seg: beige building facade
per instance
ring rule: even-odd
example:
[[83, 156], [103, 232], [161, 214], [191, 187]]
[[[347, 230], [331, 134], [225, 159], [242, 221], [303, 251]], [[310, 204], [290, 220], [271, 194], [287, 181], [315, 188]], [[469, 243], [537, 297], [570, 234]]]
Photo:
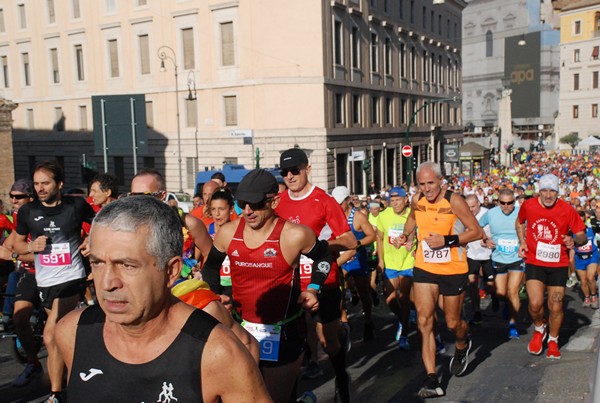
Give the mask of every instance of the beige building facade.
[[[278, 165], [280, 151], [297, 145], [310, 153], [313, 183], [327, 189], [346, 183], [355, 193], [365, 194], [371, 181], [377, 188], [405, 180], [400, 149], [405, 144], [408, 125], [416, 163], [428, 159], [442, 160], [442, 145], [462, 134], [460, 99], [461, 77], [461, 12], [466, 3], [460, 0], [418, 0], [309, 0], [305, 1], [257, 0], [204, 1], [196, 0], [159, 1], [155, 0], [0, 0], [0, 95], [20, 105], [13, 112], [15, 177], [29, 176], [35, 163], [55, 157], [65, 166], [67, 187], [86, 186], [83, 165], [101, 172], [105, 169], [103, 156], [94, 152], [91, 96], [144, 93], [148, 132], [148, 153], [137, 155], [137, 168], [153, 167], [165, 173], [169, 190], [194, 191], [196, 171], [222, 168], [224, 162], [255, 166], [257, 157], [264, 168]], [[110, 155], [105, 168], [121, 177], [124, 192], [134, 172], [133, 155]]]

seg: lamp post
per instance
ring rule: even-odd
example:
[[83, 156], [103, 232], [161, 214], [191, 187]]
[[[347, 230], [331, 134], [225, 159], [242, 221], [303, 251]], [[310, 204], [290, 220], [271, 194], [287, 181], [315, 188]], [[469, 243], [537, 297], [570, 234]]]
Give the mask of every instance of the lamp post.
[[[189, 71], [187, 80], [188, 88], [188, 95], [186, 100], [190, 102], [197, 100], [197, 95], [194, 71]], [[198, 126], [197, 105], [195, 111], [196, 115], [195, 124], [195, 131], [194, 135], [195, 143], [195, 171], [198, 172], [198, 163], [199, 159], [198, 148]]]
[[178, 166], [179, 176], [179, 192], [183, 192], [182, 172], [181, 143], [180, 120], [179, 100], [178, 87], [178, 66], [176, 60], [176, 55], [174, 50], [168, 46], [164, 45], [159, 47], [157, 53], [160, 60], [161, 60], [160, 69], [161, 72], [166, 72], [165, 59], [169, 59], [173, 63], [175, 80], [176, 104], [177, 135], [178, 156], [178, 160], [179, 168]]
[[[435, 103], [447, 102], [452, 101], [457, 101], [461, 100], [457, 97], [453, 97], [451, 98], [433, 99], [429, 99], [424, 102], [423, 105], [413, 112], [408, 124], [406, 132], [406, 145], [410, 145], [410, 128], [415, 122], [416, 117], [420, 111], [429, 105]], [[406, 171], [405, 175], [407, 187], [410, 187], [411, 183], [411, 177], [413, 169], [413, 163], [414, 153], [411, 157], [407, 157]]]

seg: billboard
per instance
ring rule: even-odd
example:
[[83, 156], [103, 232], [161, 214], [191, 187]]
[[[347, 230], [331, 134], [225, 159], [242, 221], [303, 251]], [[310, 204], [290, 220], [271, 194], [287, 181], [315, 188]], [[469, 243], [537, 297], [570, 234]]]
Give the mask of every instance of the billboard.
[[512, 118], [525, 118], [540, 117], [540, 99], [541, 95], [540, 80], [541, 36], [540, 32], [534, 32], [523, 35], [519, 35], [505, 38], [505, 58], [504, 75], [510, 82], [512, 106], [511, 105]]
[[[96, 155], [103, 155], [106, 150], [106, 155], [115, 156], [128, 156], [133, 155], [133, 141], [135, 137], [136, 155], [147, 155], [148, 151], [146, 115], [144, 94], [128, 94], [124, 95], [110, 95], [92, 96], [94, 149]], [[106, 143], [104, 142], [103, 123], [105, 128], [106, 136]]]

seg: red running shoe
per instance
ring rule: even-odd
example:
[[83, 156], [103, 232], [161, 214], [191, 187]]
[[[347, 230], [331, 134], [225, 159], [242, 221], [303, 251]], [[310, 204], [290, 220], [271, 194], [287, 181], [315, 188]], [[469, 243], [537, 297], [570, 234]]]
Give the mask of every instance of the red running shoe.
[[557, 360], [561, 358], [561, 354], [557, 342], [553, 340], [548, 341], [547, 358], [550, 359]]
[[540, 355], [543, 349], [543, 342], [547, 335], [547, 327], [544, 323], [544, 328], [542, 332], [535, 330], [532, 338], [528, 346], [528, 353], [535, 355]]

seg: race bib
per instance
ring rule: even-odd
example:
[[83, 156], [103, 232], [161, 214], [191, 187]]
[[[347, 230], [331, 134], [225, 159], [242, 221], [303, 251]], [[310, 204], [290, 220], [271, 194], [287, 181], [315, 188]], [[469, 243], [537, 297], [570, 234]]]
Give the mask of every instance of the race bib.
[[278, 361], [279, 348], [281, 333], [281, 325], [277, 324], [273, 325], [269, 325], [254, 323], [243, 320], [241, 324], [259, 343], [260, 347], [260, 360], [267, 361]]
[[310, 280], [312, 272], [312, 268], [313, 260], [303, 255], [301, 255], [300, 260], [300, 278], [302, 279], [306, 279]]
[[220, 272], [220, 277], [223, 278], [230, 278], [231, 276], [230, 265], [230, 261], [228, 256], [226, 256], [222, 263], [221, 269]]
[[513, 254], [517, 252], [518, 250], [519, 244], [519, 240], [499, 239], [497, 244], [497, 248], [499, 252], [506, 254]]
[[403, 230], [395, 229], [391, 229], [391, 227], [388, 231], [388, 240], [389, 244], [393, 245], [394, 244], [394, 240], [399, 237], [403, 234]]
[[41, 265], [49, 267], [71, 265], [71, 259], [70, 248], [69, 243], [58, 243], [56, 244], [51, 244], [49, 253], [45, 251], [40, 253], [39, 254], [39, 260]]
[[561, 245], [555, 245], [549, 244], [539, 241], [538, 240], [536, 251], [536, 259], [540, 261], [547, 262], [556, 263], [560, 261], [561, 251]]
[[591, 252], [593, 248], [592, 242], [591, 240], [587, 240], [589, 241], [584, 245], [580, 246], [576, 248], [577, 252], [585, 253], [590, 252]]
[[424, 258], [424, 262], [429, 263], [446, 263], [451, 262], [451, 256], [449, 247], [445, 247], [440, 249], [431, 249], [427, 243], [428, 242], [422, 241], [421, 244]]

